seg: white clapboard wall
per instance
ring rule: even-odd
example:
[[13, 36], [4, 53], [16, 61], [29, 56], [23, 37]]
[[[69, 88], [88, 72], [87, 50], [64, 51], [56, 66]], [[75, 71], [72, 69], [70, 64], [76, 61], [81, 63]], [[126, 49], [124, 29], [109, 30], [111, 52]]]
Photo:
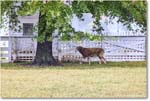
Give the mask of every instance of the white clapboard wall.
[[[89, 48], [99, 47], [100, 48], [104, 48], [105, 52], [105, 57], [107, 61], [142, 61], [146, 60], [146, 36], [142, 35], [144, 36], [105, 36], [104, 35], [103, 40], [97, 41], [60, 41], [56, 39], [53, 40], [53, 56], [57, 59], [61, 61], [77, 61], [81, 60], [82, 56], [81, 55], [76, 49], [77, 46], [81, 46]], [[1, 51], [1, 62], [5, 62], [24, 61], [33, 61], [34, 58], [36, 53], [37, 41], [33, 37], [25, 36], [13, 36], [9, 37], [5, 36], [6, 37], [1, 37], [0, 45]], [[98, 61], [100, 60], [96, 57], [92, 57], [91, 60], [94, 61]], [[87, 61], [85, 58], [83, 61]]]

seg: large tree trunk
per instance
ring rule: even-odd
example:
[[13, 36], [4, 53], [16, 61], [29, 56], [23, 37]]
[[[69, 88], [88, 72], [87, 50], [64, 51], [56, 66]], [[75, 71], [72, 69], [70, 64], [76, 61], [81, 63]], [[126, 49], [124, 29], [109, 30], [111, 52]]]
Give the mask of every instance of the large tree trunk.
[[[49, 37], [52, 37], [52, 35], [53, 29], [51, 28], [52, 30], [48, 30], [48, 33], [46, 29], [47, 28], [46, 13], [42, 15], [40, 11], [39, 18], [38, 32], [38, 36], [42, 36], [41, 35], [45, 37], [42, 42], [38, 42], [37, 45], [37, 49], [35, 58], [33, 62], [33, 65], [44, 66], [51, 66], [62, 65], [53, 57], [52, 52], [52, 40], [50, 43], [48, 40]], [[45, 34], [42, 33], [45, 32]]]
[[56, 66], [61, 64], [53, 57], [52, 52], [52, 42], [51, 42], [46, 41], [42, 43], [38, 42], [37, 46], [37, 50], [35, 58], [33, 62], [33, 65], [46, 66]]

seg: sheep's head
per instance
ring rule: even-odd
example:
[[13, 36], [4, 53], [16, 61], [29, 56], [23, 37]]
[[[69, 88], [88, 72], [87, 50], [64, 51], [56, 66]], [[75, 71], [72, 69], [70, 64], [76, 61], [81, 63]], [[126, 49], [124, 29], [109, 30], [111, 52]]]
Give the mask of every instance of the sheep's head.
[[79, 51], [84, 47], [81, 46], [76, 47], [77, 50]]

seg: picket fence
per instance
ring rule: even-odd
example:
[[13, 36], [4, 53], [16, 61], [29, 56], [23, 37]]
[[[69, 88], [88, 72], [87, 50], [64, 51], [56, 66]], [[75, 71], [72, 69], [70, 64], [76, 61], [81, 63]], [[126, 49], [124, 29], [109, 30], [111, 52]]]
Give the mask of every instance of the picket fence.
[[[72, 61], [70, 62], [76, 61], [80, 61], [82, 57], [81, 55], [76, 49], [77, 46], [89, 47], [90, 48], [97, 47], [101, 48], [100, 47], [104, 48], [105, 52], [105, 57], [107, 61], [145, 61], [146, 57], [146, 36], [142, 35], [136, 35], [138, 36], [133, 35], [127, 36], [123, 35], [125, 36], [103, 36], [103, 40], [97, 41], [88, 41], [90, 40], [82, 41], [60, 41], [56, 39], [53, 40], [53, 56], [57, 59], [61, 61]], [[5, 62], [24, 61], [33, 61], [36, 52], [37, 42], [32, 36], [4, 36], [2, 37], [1, 38], [0, 44], [1, 52], [1, 62]], [[98, 61], [100, 60], [96, 57], [90, 57], [91, 61]], [[82, 59], [83, 61], [87, 61], [86, 59]]]

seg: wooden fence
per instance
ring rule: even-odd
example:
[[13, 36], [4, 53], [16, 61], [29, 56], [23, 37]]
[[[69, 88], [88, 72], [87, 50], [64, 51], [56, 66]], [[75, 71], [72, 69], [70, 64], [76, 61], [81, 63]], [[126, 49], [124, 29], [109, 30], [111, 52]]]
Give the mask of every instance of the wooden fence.
[[[9, 44], [7, 45], [1, 45], [1, 62], [7, 62], [22, 61], [32, 61], [34, 59], [36, 51], [36, 46], [37, 42], [36, 41], [33, 37], [34, 36], [23, 36], [25, 37], [19, 36], [2, 36], [1, 39], [0, 43], [1, 41], [1, 43], [5, 42]], [[8, 54], [6, 56], [4, 53], [6, 50]]]
[[1, 40], [0, 43], [0, 62], [1, 62], [5, 63], [11, 61], [9, 60], [10, 58], [9, 47], [9, 43], [8, 42], [10, 41], [5, 40]]
[[[79, 61], [82, 57], [81, 55], [76, 49], [77, 46], [90, 47], [88, 48], [96, 47], [100, 47], [104, 48], [105, 52], [105, 57], [107, 61], [144, 61], [146, 58], [146, 36], [142, 35], [143, 36], [127, 36], [123, 35], [125, 36], [103, 36], [103, 40], [99, 41], [59, 41], [56, 39], [53, 40], [53, 56], [58, 59], [62, 61]], [[33, 37], [25, 36], [24, 37], [20, 36], [19, 37], [15, 36], [16, 37], [4, 36], [6, 37], [1, 37], [0, 45], [1, 51], [1, 62], [12, 62], [16, 60], [19, 61], [33, 61], [36, 52], [37, 42]], [[99, 61], [99, 59], [95, 57], [92, 57], [91, 60], [94, 61]], [[87, 61], [86, 59], [82, 61]]]
[[[91, 48], [95, 47], [100, 47], [104, 48], [105, 52], [105, 57], [107, 61], [144, 61], [146, 58], [146, 45], [145, 40], [146, 42], [145, 36], [136, 37], [130, 36], [123, 36], [125, 37], [120, 36], [117, 36], [113, 37], [106, 37], [102, 40], [104, 41], [91, 41], [75, 42], [71, 41], [65, 42], [60, 42], [59, 47], [60, 47], [60, 51], [58, 55], [59, 57], [65, 61], [70, 61], [79, 60], [81, 57], [80, 53], [75, 49], [78, 46], [88, 47]], [[99, 59], [94, 57], [94, 58], [90, 59], [93, 61], [98, 61]], [[87, 61], [86, 59], [85, 61]]]

